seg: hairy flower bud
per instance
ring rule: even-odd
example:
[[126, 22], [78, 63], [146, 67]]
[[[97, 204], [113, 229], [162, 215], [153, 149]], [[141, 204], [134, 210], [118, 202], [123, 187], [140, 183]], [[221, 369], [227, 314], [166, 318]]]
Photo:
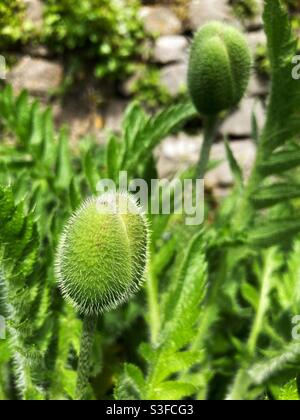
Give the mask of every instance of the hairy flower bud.
[[233, 27], [223, 23], [217, 22], [210, 22], [202, 27], [197, 33], [192, 44], [189, 63], [188, 78], [188, 85], [191, 98], [198, 112], [204, 115], [215, 115], [225, 110], [232, 108], [237, 105], [242, 98], [248, 85], [251, 67], [251, 56], [249, 47], [243, 34]]
[[71, 218], [65, 228], [59, 247], [56, 264], [56, 271], [60, 287], [65, 298], [81, 313], [88, 315], [98, 314], [114, 307], [126, 300], [133, 293], [138, 290], [144, 278], [147, 263], [147, 259], [149, 231], [146, 219], [137, 203], [128, 193], [106, 193], [100, 197], [87, 200]]

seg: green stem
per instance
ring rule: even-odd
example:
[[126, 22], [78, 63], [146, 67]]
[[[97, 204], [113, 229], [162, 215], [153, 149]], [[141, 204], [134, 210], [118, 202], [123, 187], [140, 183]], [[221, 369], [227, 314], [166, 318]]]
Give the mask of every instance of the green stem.
[[76, 391], [76, 400], [82, 400], [86, 399], [88, 389], [89, 379], [91, 367], [91, 355], [97, 323], [98, 317], [96, 316], [85, 316], [83, 322], [83, 328], [81, 340], [81, 346], [78, 367], [78, 373]]
[[[272, 274], [275, 268], [274, 263], [274, 255], [276, 252], [276, 248], [272, 248], [267, 251], [262, 279], [258, 306], [247, 344], [248, 355], [249, 355], [251, 361], [256, 355], [257, 342], [262, 329], [265, 315], [267, 311], [269, 302], [268, 297], [270, 293], [272, 285]], [[247, 365], [240, 368], [236, 376], [229, 394], [226, 400], [243, 400], [251, 383], [250, 379], [247, 372], [248, 371], [249, 363], [245, 363]]]
[[151, 336], [151, 341], [152, 345], [156, 345], [160, 328], [160, 318], [158, 298], [157, 280], [150, 267], [149, 271], [149, 275], [147, 281], [148, 306], [149, 308], [149, 320]]
[[272, 248], [268, 250], [266, 258], [261, 287], [260, 294], [259, 304], [248, 341], [248, 347], [250, 355], [254, 356], [256, 352], [256, 348], [259, 335], [262, 329], [265, 314], [266, 314], [268, 307], [269, 300], [268, 299], [271, 290], [272, 284], [272, 276], [274, 269], [274, 255], [276, 251], [276, 248]]
[[196, 174], [198, 179], [203, 179], [206, 171], [209, 159], [211, 148], [214, 141], [216, 137], [218, 125], [218, 120], [219, 122], [218, 116], [214, 115], [212, 116], [208, 116], [204, 118], [204, 138], [202, 147], [199, 160], [197, 166]]

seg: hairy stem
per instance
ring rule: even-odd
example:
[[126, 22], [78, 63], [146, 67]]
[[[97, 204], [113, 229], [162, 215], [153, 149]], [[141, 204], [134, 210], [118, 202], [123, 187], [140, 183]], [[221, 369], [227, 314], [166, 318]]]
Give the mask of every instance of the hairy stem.
[[211, 148], [214, 141], [217, 133], [218, 124], [219, 118], [215, 115], [207, 117], [204, 118], [204, 139], [201, 151], [199, 160], [197, 165], [196, 174], [198, 179], [203, 179], [208, 165]]
[[91, 365], [90, 358], [91, 360], [91, 354], [94, 338], [98, 317], [96, 316], [85, 316], [83, 322], [83, 328], [81, 340], [81, 346], [78, 367], [78, 373], [76, 391], [76, 400], [85, 400], [87, 393], [89, 380]]
[[261, 287], [260, 294], [259, 304], [248, 341], [248, 348], [251, 355], [255, 355], [256, 351], [257, 341], [263, 325], [264, 317], [268, 308], [268, 299], [272, 285], [272, 276], [274, 269], [274, 255], [276, 252], [276, 248], [271, 248], [268, 252], [266, 258]]
[[159, 310], [158, 295], [157, 284], [157, 280], [150, 267], [147, 282], [148, 307], [149, 311], [149, 321], [151, 337], [151, 341], [152, 345], [155, 345], [157, 341], [160, 328], [160, 317]]
[[[265, 260], [258, 306], [247, 344], [248, 355], [249, 355], [251, 361], [256, 355], [256, 351], [258, 339], [262, 329], [266, 312], [267, 312], [269, 300], [268, 297], [270, 293], [272, 285], [272, 275], [276, 267], [274, 256], [276, 253], [276, 248], [270, 248], [267, 252]], [[243, 400], [251, 383], [247, 372], [249, 367], [249, 363], [245, 363], [247, 365], [240, 368], [236, 376], [229, 394], [226, 400]]]

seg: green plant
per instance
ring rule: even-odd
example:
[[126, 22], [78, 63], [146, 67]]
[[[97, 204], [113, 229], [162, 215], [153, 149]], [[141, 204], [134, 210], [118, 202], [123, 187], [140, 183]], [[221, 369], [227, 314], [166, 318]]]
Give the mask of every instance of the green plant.
[[143, 35], [142, 26], [138, 18], [138, 0], [123, 1], [109, 0], [86, 0], [79, 2], [75, 0], [47, 0], [45, 7], [45, 21], [44, 38], [50, 49], [60, 55], [73, 61], [79, 56], [81, 66], [88, 68], [93, 63], [95, 75], [99, 77], [124, 78], [132, 72], [134, 63], [140, 52], [140, 46]]
[[[138, 101], [144, 104], [149, 107], [154, 109], [161, 106], [166, 106], [170, 105], [174, 103], [174, 98], [172, 98], [168, 91], [161, 83], [161, 72], [159, 68], [155, 66], [148, 66], [142, 66], [137, 72], [137, 76], [135, 80], [131, 84], [129, 93], [133, 95], [136, 101]], [[179, 103], [181, 98], [180, 99], [181, 94], [177, 99]]]
[[84, 315], [84, 323], [78, 371], [78, 378], [76, 395], [81, 399], [85, 398], [90, 370], [90, 356], [98, 315], [117, 306], [128, 299], [133, 292], [138, 290], [143, 280], [147, 262], [148, 242], [148, 229], [147, 222], [136, 202], [128, 195], [107, 193], [98, 198], [89, 200], [71, 217], [60, 242], [56, 265], [57, 276], [62, 293], [65, 298], [76, 310]]
[[5, 49], [10, 47], [21, 40], [24, 34], [24, 4], [22, 0], [3, 0], [0, 5], [0, 49]]
[[[245, 178], [228, 142], [225, 142], [227, 157], [235, 182], [234, 189], [217, 208], [206, 207], [207, 221], [201, 226], [186, 226], [183, 215], [171, 214], [149, 214], [151, 234], [146, 278], [139, 292], [113, 311], [104, 312], [97, 322], [86, 315], [83, 323], [74, 308], [63, 300], [57, 284], [54, 266], [55, 257], [62, 235], [78, 233], [78, 227], [67, 220], [88, 196], [96, 196], [98, 180], [108, 178], [118, 184], [120, 171], [127, 171], [128, 179], [142, 178], [148, 186], [158, 176], [154, 150], [165, 137], [176, 132], [185, 122], [198, 114], [191, 102], [184, 102], [149, 116], [138, 103], [132, 103], [125, 114], [120, 135], [111, 134], [105, 147], [88, 138], [83, 139], [76, 153], [70, 148], [66, 129], [56, 132], [50, 111], [29, 99], [25, 92], [15, 98], [8, 86], [0, 94], [1, 145], [0, 151], [0, 312], [7, 318], [8, 340], [0, 340], [0, 399], [75, 399], [83, 396], [90, 399], [158, 399], [299, 400], [300, 353], [298, 316], [300, 307], [299, 268], [300, 249], [299, 184], [300, 151], [299, 146], [299, 82], [291, 77], [297, 42], [293, 36], [287, 13], [279, 0], [266, 0], [264, 16], [272, 78], [264, 128], [259, 131], [254, 113], [252, 119], [252, 136], [257, 146], [257, 156], [249, 178]], [[128, 276], [128, 258], [122, 267], [113, 266], [113, 272], [123, 273], [129, 282], [134, 277]], [[182, 181], [194, 177], [195, 167], [178, 174]], [[121, 245], [121, 239], [106, 256], [108, 263]], [[75, 268], [74, 279], [79, 282], [78, 261], [70, 258]], [[93, 199], [82, 211], [93, 212]], [[79, 255], [87, 248], [79, 241]], [[87, 270], [85, 278], [91, 278], [94, 272]], [[89, 232], [84, 230], [81, 236], [85, 241]], [[98, 266], [92, 254], [87, 259]], [[103, 219], [97, 214], [96, 220], [102, 225]], [[93, 249], [94, 235], [88, 238]], [[149, 199], [154, 199], [149, 188]]]
[[[99, 176], [116, 178], [119, 170], [126, 167], [131, 176], [148, 172], [153, 150], [163, 137], [178, 128], [180, 124], [196, 112], [190, 104], [182, 104], [160, 112], [151, 118], [136, 103], [129, 109], [124, 124], [124, 140], [120, 141], [112, 136], [106, 151], [86, 139], [78, 155], [70, 152], [66, 129], [58, 133], [54, 130], [52, 115], [50, 109], [44, 109], [36, 102], [30, 100], [26, 91], [14, 98], [11, 87], [7, 86], [1, 93], [0, 100], [1, 129], [2, 135], [0, 166], [1, 185], [13, 184], [13, 191], [8, 189], [10, 200], [25, 203], [24, 218], [30, 211], [30, 218], [36, 220], [35, 224], [38, 235], [35, 244], [35, 250], [40, 256], [34, 268], [34, 277], [30, 276], [31, 283], [25, 289], [20, 270], [16, 270], [14, 284], [7, 274], [1, 281], [1, 316], [6, 314], [3, 308], [19, 304], [21, 313], [13, 312], [9, 321], [17, 330], [19, 340], [13, 348], [5, 341], [0, 341], [1, 355], [1, 373], [14, 356], [13, 349], [22, 349], [23, 359], [16, 372], [28, 381], [17, 395], [14, 388], [7, 388], [7, 382], [1, 380], [0, 387], [3, 398], [45, 399], [68, 398], [75, 399], [85, 393], [88, 360], [91, 360], [91, 375], [100, 376], [99, 357], [95, 358], [94, 351], [89, 357], [89, 350], [92, 345], [91, 335], [95, 330], [95, 343], [99, 343], [99, 332], [88, 316], [85, 321], [80, 345], [81, 323], [71, 309], [64, 304], [56, 290], [53, 266], [59, 240], [70, 213], [74, 212], [87, 195], [95, 194]], [[142, 313], [138, 304], [133, 302], [130, 306], [102, 315], [102, 333], [105, 338], [104, 347], [109, 349], [123, 332], [132, 329]], [[15, 219], [7, 228], [15, 227], [10, 237], [4, 229], [0, 246], [10, 255], [17, 237], [20, 244], [27, 231]], [[32, 328], [26, 336], [24, 320], [29, 323], [34, 315], [38, 332]], [[23, 267], [25, 255], [14, 254], [19, 262], [17, 267]], [[6, 261], [0, 255], [1, 272], [6, 273]], [[3, 212], [7, 199], [5, 194], [0, 206]], [[7, 210], [7, 221], [13, 213], [9, 206]], [[17, 374], [9, 372], [14, 381], [18, 382]], [[22, 206], [20, 205], [19, 216], [22, 221]], [[11, 293], [6, 292], [8, 286], [13, 288]], [[30, 291], [34, 303], [27, 297]], [[149, 294], [153, 294], [153, 288], [149, 286]], [[20, 302], [16, 300], [15, 293], [20, 297]], [[77, 367], [80, 374], [78, 379], [76, 373]], [[35, 312], [39, 304], [42, 308]], [[134, 122], [136, 129], [131, 130]], [[138, 282], [138, 273], [134, 277]], [[9, 336], [13, 335], [9, 327]], [[80, 353], [81, 346], [85, 350]], [[5, 218], [3, 223], [6, 230]]]
[[259, 8], [258, 1], [256, 0], [247, 0], [243, 1], [239, 0], [231, 0], [230, 2], [232, 5], [234, 12], [238, 18], [242, 20], [251, 19], [255, 18], [259, 12]]

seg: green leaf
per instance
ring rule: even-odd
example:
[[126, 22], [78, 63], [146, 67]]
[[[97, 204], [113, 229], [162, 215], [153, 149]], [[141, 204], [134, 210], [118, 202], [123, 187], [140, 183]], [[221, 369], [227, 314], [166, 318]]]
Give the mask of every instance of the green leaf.
[[74, 211], [79, 208], [79, 206], [82, 201], [82, 200], [78, 187], [77, 187], [75, 179], [73, 178], [71, 181], [69, 191], [70, 201], [72, 210]]
[[292, 342], [276, 354], [270, 356], [264, 360], [260, 361], [248, 369], [248, 374], [255, 385], [260, 385], [265, 383], [273, 377], [289, 367], [290, 364], [299, 361], [300, 355], [300, 342]]
[[33, 150], [37, 150], [39, 153], [43, 140], [43, 115], [40, 109], [40, 105], [38, 101], [33, 102], [32, 111], [32, 124], [30, 138], [29, 143]]
[[21, 397], [25, 399], [41, 399], [43, 396], [38, 379], [41, 375], [41, 367], [42, 353], [38, 348], [36, 337], [38, 326], [32, 316], [33, 307], [38, 311], [39, 307], [37, 297], [43, 285], [39, 281], [38, 261], [39, 251], [39, 238], [36, 225], [31, 214], [26, 215], [23, 204], [15, 205], [11, 189], [0, 186], [0, 213], [2, 217], [0, 228], [0, 270], [1, 278], [0, 291], [1, 307], [5, 310], [9, 337], [13, 360], [16, 387]]
[[243, 174], [241, 169], [238, 163], [235, 158], [228, 142], [226, 138], [225, 140], [225, 144], [227, 159], [228, 160], [231, 171], [238, 186], [241, 187], [243, 186]]
[[296, 198], [300, 197], [300, 185], [293, 184], [289, 183], [279, 183], [281, 184], [276, 184], [260, 188], [251, 198], [254, 205], [257, 209], [260, 209], [270, 207], [282, 202]]
[[57, 145], [55, 141], [55, 134], [54, 130], [53, 117], [51, 108], [48, 108], [43, 114], [42, 119], [43, 117], [43, 160], [46, 166], [53, 170], [56, 158], [57, 150]]
[[292, 59], [297, 53], [297, 42], [292, 33], [288, 15], [280, 0], [266, 0], [264, 12], [264, 20], [268, 43], [268, 55], [271, 63], [272, 73], [271, 94], [268, 109], [266, 125], [261, 140], [270, 150], [273, 150], [298, 134], [300, 130], [300, 122], [299, 118], [300, 110], [300, 83], [292, 77], [293, 66], [294, 66]]
[[69, 141], [66, 129], [63, 129], [60, 134], [59, 138], [58, 149], [58, 153], [56, 165], [56, 183], [58, 188], [64, 189], [68, 189], [73, 175], [72, 170], [72, 165], [70, 156]]
[[124, 369], [122, 373], [118, 379], [114, 394], [115, 395], [115, 399], [120, 400], [130, 400], [141, 399], [144, 391], [145, 384], [145, 380], [141, 371], [138, 367], [132, 364], [125, 364]]
[[294, 379], [289, 382], [280, 388], [279, 391], [276, 396], [276, 400], [283, 401], [298, 401], [300, 400], [300, 396], [298, 390], [297, 381], [298, 380]]
[[190, 118], [196, 115], [196, 110], [190, 102], [189, 102], [174, 106], [160, 112], [153, 117], [148, 119], [144, 126], [139, 128], [135, 135], [135, 140], [132, 146], [132, 150], [135, 152], [132, 156], [128, 156], [128, 160], [126, 166], [128, 170], [134, 170], [138, 164], [147, 162], [155, 147], [169, 134], [176, 130], [178, 130], [180, 125]]
[[179, 381], [168, 381], [170, 382], [165, 382], [157, 386], [151, 390], [149, 394], [148, 399], [153, 400], [179, 400], [191, 395], [195, 393], [197, 389], [192, 384]]
[[173, 374], [187, 371], [193, 366], [200, 363], [203, 357], [203, 353], [200, 351], [183, 351], [169, 354], [162, 352], [159, 357], [160, 357], [159, 368], [156, 368], [155, 373], [152, 377], [152, 381], [156, 383], [161, 383], [167, 379]]
[[114, 134], [112, 134], [109, 139], [106, 155], [107, 174], [109, 178], [110, 179], [116, 181], [118, 177], [118, 175], [120, 168], [120, 145], [117, 138]]
[[87, 150], [85, 153], [83, 161], [83, 166], [85, 175], [88, 182], [88, 184], [93, 194], [97, 194], [97, 182], [98, 184], [100, 178], [97, 167], [92, 154], [92, 150]]
[[255, 287], [246, 282], [244, 282], [241, 287], [241, 292], [244, 299], [256, 310], [257, 310], [259, 301], [259, 296], [258, 292]]
[[[193, 326], [197, 319], [199, 314], [199, 308], [206, 294], [206, 275], [207, 265], [205, 259], [203, 239], [203, 231], [192, 238], [184, 259], [176, 279], [172, 282], [166, 294], [163, 308], [164, 318], [164, 328], [161, 335], [162, 342], [170, 340], [169, 344], [176, 347], [180, 346], [184, 340], [184, 333], [188, 333]], [[175, 340], [177, 337], [176, 330], [183, 334], [178, 336], [179, 341]]]
[[284, 172], [295, 168], [300, 165], [300, 150], [290, 150], [286, 151], [282, 151], [272, 154], [269, 159], [259, 165], [259, 171], [265, 176], [283, 173]]
[[254, 226], [252, 230], [248, 235], [248, 242], [254, 246], [265, 247], [271, 246], [280, 243], [285, 243], [291, 240], [291, 237], [299, 233], [300, 229], [300, 218], [291, 218], [289, 219], [277, 219], [269, 221], [263, 224]]
[[126, 159], [130, 152], [133, 152], [137, 138], [139, 134], [144, 128], [148, 120], [147, 116], [141, 106], [137, 102], [133, 102], [128, 108], [125, 115], [122, 128], [125, 147], [125, 151], [123, 159], [123, 163], [125, 163]]
[[29, 96], [27, 91], [23, 91], [19, 96], [16, 101], [16, 120], [17, 122], [16, 131], [22, 143], [27, 146], [30, 139], [31, 119], [31, 106], [29, 103]]

